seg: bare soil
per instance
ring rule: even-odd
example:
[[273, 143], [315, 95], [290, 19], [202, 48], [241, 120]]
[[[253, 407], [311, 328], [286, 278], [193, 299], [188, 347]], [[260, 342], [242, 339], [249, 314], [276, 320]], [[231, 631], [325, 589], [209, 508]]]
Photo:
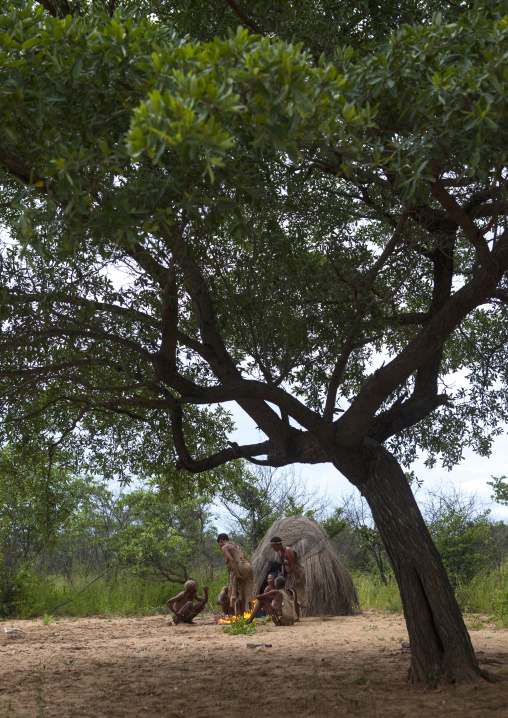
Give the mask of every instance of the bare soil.
[[[481, 665], [506, 680], [492, 685], [482, 680], [476, 685], [437, 686], [407, 683], [410, 649], [401, 645], [407, 638], [403, 616], [370, 611], [351, 617], [307, 618], [293, 627], [261, 627], [255, 636], [228, 636], [206, 616], [194, 626], [168, 626], [166, 616], [111, 619], [99, 617], [60, 620], [44, 626], [41, 620], [4, 622], [0, 627], [0, 718], [40, 718], [52, 716], [60, 718], [129, 718], [137, 716], [248, 718], [272, 715], [312, 716], [413, 717], [482, 718], [489, 715], [508, 716], [508, 631], [489, 624], [471, 634]], [[270, 643], [271, 647], [249, 648], [246, 643]], [[4, 628], [21, 628], [22, 632], [4, 633]]]

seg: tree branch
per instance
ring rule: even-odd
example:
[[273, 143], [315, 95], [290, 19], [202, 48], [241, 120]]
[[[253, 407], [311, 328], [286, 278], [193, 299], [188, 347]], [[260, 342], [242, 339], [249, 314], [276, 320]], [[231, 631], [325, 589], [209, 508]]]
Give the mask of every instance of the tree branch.
[[401, 353], [390, 362], [375, 372], [366, 383], [348, 410], [335, 423], [337, 430], [337, 442], [347, 445], [355, 445], [367, 431], [376, 411], [396, 388], [436, 353], [466, 315], [486, 300], [494, 291], [499, 280], [508, 269], [508, 230], [505, 230], [497, 245], [492, 251], [492, 262], [494, 269], [480, 267], [475, 271], [471, 280], [453, 294], [449, 299], [429, 321], [416, 338], [407, 345]]
[[482, 236], [475, 224], [461, 207], [453, 196], [449, 194], [438, 178], [430, 184], [431, 191], [448, 215], [463, 231], [467, 238], [475, 248], [478, 259], [481, 265], [487, 270], [494, 270], [491, 254], [487, 243]]
[[[340, 355], [336, 362], [328, 386], [325, 407], [322, 418], [326, 421], [333, 421], [338, 388], [342, 375], [345, 370], [350, 356], [355, 347], [354, 338], [360, 326], [361, 320], [374, 304], [382, 302], [377, 300], [364, 308], [362, 304], [357, 304], [357, 315], [353, 324], [349, 330]], [[372, 292], [374, 283], [379, 273], [395, 250], [404, 230], [409, 214], [409, 209], [407, 206], [402, 213], [391, 237], [382, 253], [366, 274], [359, 288], [358, 293], [367, 295]]]
[[178, 404], [211, 404], [235, 401], [241, 404], [243, 399], [254, 399], [270, 402], [277, 405], [291, 416], [308, 431], [322, 433], [323, 427], [323, 421], [317, 414], [287, 392], [280, 388], [260, 381], [241, 379], [209, 388], [202, 388], [193, 396], [183, 396], [178, 400]]
[[32, 186], [38, 183], [39, 187], [33, 187], [34, 192], [49, 194], [50, 183], [45, 179], [36, 173], [34, 169], [29, 166], [18, 157], [7, 153], [0, 153], [0, 166], [3, 166], [11, 176], [22, 182], [25, 186]]
[[446, 394], [422, 396], [413, 394], [406, 402], [397, 402], [389, 409], [375, 417], [371, 423], [367, 432], [368, 436], [381, 443], [385, 441], [395, 434], [407, 429], [416, 424], [438, 408], [449, 403], [449, 398]]
[[[253, 445], [239, 446], [235, 443], [231, 443], [229, 449], [225, 449], [205, 459], [195, 460], [189, 454], [183, 433], [181, 406], [175, 405], [172, 417], [172, 427], [174, 442], [179, 458], [177, 468], [187, 470], [193, 473], [209, 470], [235, 459], [243, 459], [259, 465], [271, 466], [275, 468], [285, 466], [296, 462], [312, 464], [323, 463], [329, 461], [329, 457], [321, 444], [312, 434], [292, 428], [288, 454], [281, 453], [271, 440]], [[260, 461], [253, 457], [267, 455], [267, 460]]]
[[226, 0], [227, 3], [238, 17], [242, 23], [258, 34], [264, 34], [262, 30], [257, 23], [246, 15], [240, 8], [237, 3], [232, 0]]
[[62, 294], [58, 291], [47, 293], [22, 293], [18, 290], [14, 291], [10, 291], [4, 288], [0, 292], [2, 299], [8, 299], [11, 304], [39, 302], [42, 301], [67, 304], [71, 306], [88, 307], [92, 304], [95, 311], [106, 311], [121, 316], [138, 319], [144, 323], [149, 322], [153, 327], [160, 328], [160, 322], [153, 316], [132, 307], [124, 307], [111, 303], [75, 297], [70, 295]]
[[177, 469], [185, 469], [192, 473], [199, 473], [203, 471], [212, 469], [236, 459], [247, 459], [252, 461], [253, 457], [261, 455], [267, 455], [274, 451], [274, 445], [269, 441], [258, 444], [239, 447], [237, 444], [232, 444], [229, 449], [224, 449], [205, 459], [198, 460], [194, 460], [191, 456], [187, 448], [183, 431], [183, 415], [181, 406], [175, 404], [172, 414], [172, 430], [175, 447], [179, 457], [179, 461], [177, 464]]
[[[217, 325], [212, 303], [205, 280], [195, 262], [188, 257], [182, 257], [180, 263], [185, 275], [188, 291], [194, 303], [203, 344], [209, 348], [209, 354], [208, 361], [213, 372], [222, 383], [239, 383], [243, 380], [240, 372], [227, 350]], [[233, 397], [246, 412], [257, 424], [264, 433], [285, 453], [289, 439], [289, 428], [285, 422], [280, 419], [272, 408], [262, 401], [239, 400]]]
[[48, 11], [53, 17], [57, 17], [58, 16], [58, 12], [56, 6], [49, 0], [39, 0], [40, 3], [46, 11]]
[[176, 358], [178, 335], [178, 294], [176, 282], [175, 265], [175, 261], [182, 244], [184, 232], [188, 221], [184, 221], [181, 227], [173, 250], [167, 274], [167, 278], [162, 291], [162, 335], [159, 353], [162, 358], [167, 362], [170, 367], [176, 368]]
[[398, 221], [392, 236], [386, 245], [382, 253], [366, 274], [364, 278], [364, 291], [366, 294], [370, 292], [379, 273], [395, 250], [405, 228], [410, 212], [410, 207], [405, 207]]
[[508, 305], [508, 290], [500, 288], [498, 288], [490, 294], [491, 299], [496, 299], [503, 303]]
[[138, 344], [122, 337], [104, 332], [90, 331], [58, 328], [44, 331], [45, 332], [33, 332], [21, 335], [13, 340], [0, 343], [0, 351], [11, 348], [16, 348], [22, 346], [26, 346], [27, 342], [33, 343], [40, 343], [48, 339], [56, 337], [70, 338], [73, 337], [80, 337], [92, 339], [106, 340], [127, 347], [136, 353], [152, 361], [153, 355]]

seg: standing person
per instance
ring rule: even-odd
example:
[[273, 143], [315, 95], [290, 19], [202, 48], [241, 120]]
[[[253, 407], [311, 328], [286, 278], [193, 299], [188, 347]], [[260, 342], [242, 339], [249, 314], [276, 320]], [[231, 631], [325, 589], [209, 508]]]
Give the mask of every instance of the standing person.
[[286, 588], [286, 579], [282, 576], [278, 576], [275, 580], [273, 589], [266, 591], [254, 598], [256, 602], [251, 615], [246, 621], [246, 625], [252, 623], [263, 607], [271, 617], [274, 623], [279, 626], [286, 626], [293, 625], [297, 619], [296, 608], [296, 595], [294, 591]]
[[[197, 595], [197, 583], [193, 580], [188, 580], [184, 585], [184, 590], [174, 597], [169, 599], [166, 603], [167, 607], [174, 613], [173, 622], [175, 626], [182, 622], [189, 624], [193, 624], [193, 620], [204, 608], [208, 600], [208, 587], [203, 585], [204, 597]], [[199, 601], [194, 606], [194, 600]]]
[[281, 575], [286, 578], [286, 588], [294, 590], [297, 596], [296, 606], [297, 614], [297, 620], [300, 620], [300, 609], [305, 609], [308, 605], [308, 601], [306, 593], [306, 578], [305, 571], [298, 561], [297, 553], [291, 548], [284, 545], [280, 537], [274, 535], [270, 540], [270, 546], [277, 554], [281, 565]]
[[230, 604], [234, 609], [235, 615], [242, 616], [247, 607], [250, 612], [252, 607], [253, 581], [253, 572], [251, 564], [241, 548], [237, 543], [230, 541], [228, 535], [223, 533], [218, 535], [217, 542], [219, 546], [226, 556], [226, 564], [229, 569], [229, 590]]

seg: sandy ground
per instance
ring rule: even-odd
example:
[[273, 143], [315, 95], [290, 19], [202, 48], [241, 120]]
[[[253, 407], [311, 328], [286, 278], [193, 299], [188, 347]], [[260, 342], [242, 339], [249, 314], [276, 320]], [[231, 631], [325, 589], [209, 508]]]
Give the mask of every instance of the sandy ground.
[[[403, 616], [369, 611], [352, 617], [308, 618], [291, 628], [259, 628], [256, 636], [229, 636], [205, 618], [194, 627], [166, 625], [166, 617], [107, 619], [99, 617], [63, 620], [44, 626], [41, 620], [4, 622], [0, 626], [0, 718], [57, 718], [160, 716], [243, 718], [273, 715], [312, 716], [389, 716], [477, 718], [491, 715], [508, 716], [508, 630], [498, 630], [491, 624], [470, 633], [481, 664], [492, 672], [507, 676], [503, 683], [431, 688], [426, 685], [411, 685], [406, 681], [410, 649], [400, 646], [407, 638]], [[270, 643], [272, 647], [248, 648], [249, 642]], [[23, 632], [4, 633], [3, 628], [20, 627]]]

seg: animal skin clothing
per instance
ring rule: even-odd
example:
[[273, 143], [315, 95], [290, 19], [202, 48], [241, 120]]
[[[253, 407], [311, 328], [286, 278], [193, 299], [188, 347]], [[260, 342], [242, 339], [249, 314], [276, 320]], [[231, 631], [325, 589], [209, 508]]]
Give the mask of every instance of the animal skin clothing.
[[283, 596], [282, 607], [282, 613], [279, 617], [280, 623], [285, 626], [295, 625], [294, 624], [297, 618], [295, 603], [295, 596], [294, 591], [286, 589], [279, 589]]
[[246, 610], [252, 609], [253, 595], [253, 572], [251, 564], [238, 544], [230, 542], [235, 548], [233, 557], [237, 566], [239, 573], [245, 580], [239, 582], [233, 569], [229, 565], [228, 560], [225, 561], [229, 568], [229, 586], [230, 604], [236, 612], [236, 606], [237, 602], [243, 602]]
[[295, 589], [297, 596], [297, 600], [301, 608], [305, 608], [308, 607], [308, 599], [306, 593], [306, 576], [304, 568], [298, 563], [296, 551], [294, 552], [295, 560], [295, 568], [299, 579], [299, 583], [295, 585], [295, 576], [293, 573], [288, 571], [288, 567], [289, 563], [287, 557], [284, 555], [281, 560], [283, 567], [283, 574], [286, 578], [286, 589]]

